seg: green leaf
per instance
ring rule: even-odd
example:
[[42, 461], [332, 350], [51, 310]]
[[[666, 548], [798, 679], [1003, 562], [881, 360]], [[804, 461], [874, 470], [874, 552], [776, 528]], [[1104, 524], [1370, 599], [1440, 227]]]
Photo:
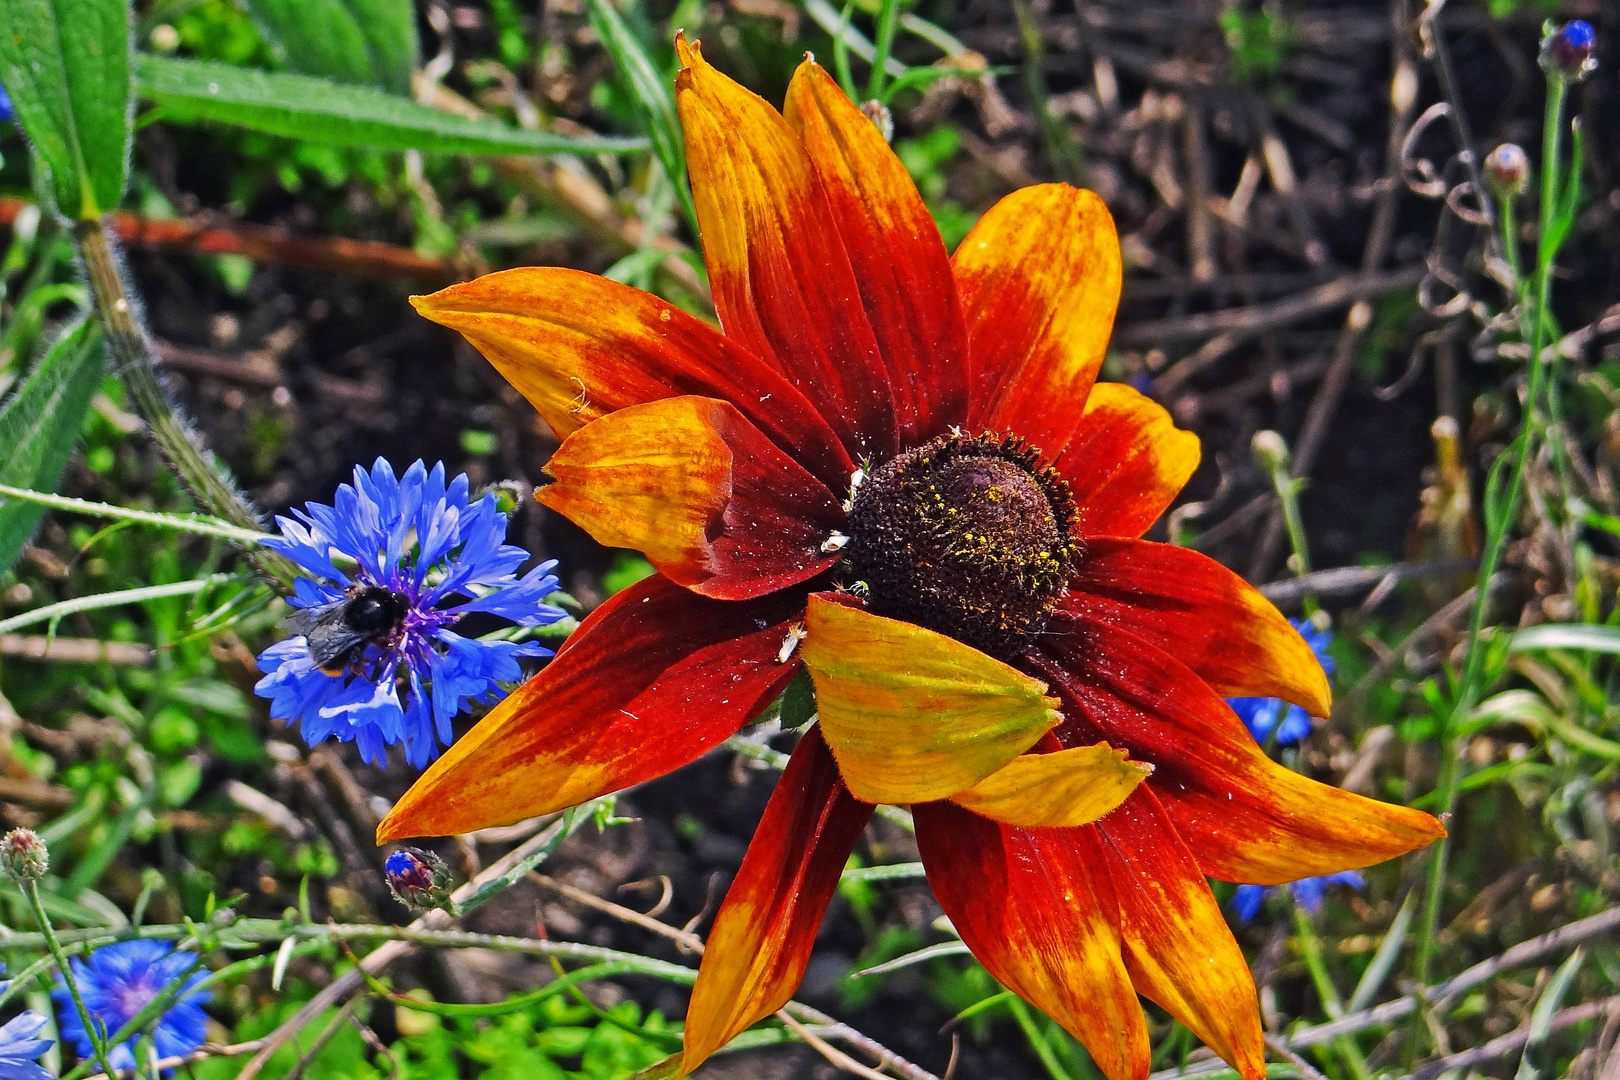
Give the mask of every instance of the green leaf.
[[286, 65], [295, 72], [351, 84], [371, 86], [396, 94], [408, 95], [417, 55], [417, 29], [414, 9], [410, 0], [247, 0], [246, 6], [266, 39], [280, 52]]
[[1542, 649], [1576, 649], [1610, 653], [1620, 653], [1620, 627], [1597, 624], [1545, 624], [1518, 631], [1511, 636], [1510, 650], [1514, 652]]
[[142, 55], [137, 58], [136, 83], [139, 94], [160, 106], [168, 118], [218, 121], [266, 133], [324, 145], [416, 149], [426, 152], [484, 154], [620, 153], [647, 149], [647, 140], [609, 137], [577, 137], [522, 129], [488, 120], [478, 120], [447, 114], [388, 93], [295, 74], [262, 72], [218, 63]]
[[125, 182], [132, 127], [130, 80], [130, 15], [127, 0], [5, 0], [0, 3], [0, 80], [13, 102], [20, 124], [49, 170], [58, 210], [72, 218], [91, 219], [119, 205]]
[[1552, 1030], [1553, 1020], [1563, 1002], [1584, 959], [1584, 948], [1577, 947], [1551, 977], [1532, 1011], [1529, 1027], [1529, 1035], [1515, 1080], [1537, 1080], [1556, 1075], [1555, 1061], [1549, 1059], [1545, 1045]]
[[[13, 396], [0, 409], [0, 446], [11, 448], [0, 465], [0, 482], [14, 486], [53, 490], [80, 433], [104, 367], [99, 326], [84, 319], [62, 334]], [[45, 512], [45, 507], [11, 498], [0, 504], [0, 573], [14, 563]]]
[[688, 221], [697, 235], [696, 213], [687, 178], [682, 131], [675, 105], [671, 80], [660, 73], [637, 38], [621, 17], [611, 0], [586, 0], [591, 23], [603, 45], [630, 85], [632, 106], [637, 114], [638, 127], [649, 137], [655, 153], [677, 192]]

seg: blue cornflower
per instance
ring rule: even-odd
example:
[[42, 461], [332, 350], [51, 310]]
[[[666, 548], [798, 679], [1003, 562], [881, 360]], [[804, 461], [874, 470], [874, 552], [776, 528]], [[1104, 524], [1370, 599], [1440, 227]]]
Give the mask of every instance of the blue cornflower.
[[[1335, 885], [1345, 885], [1359, 890], [1365, 887], [1364, 877], [1357, 871], [1352, 870], [1322, 876], [1306, 878], [1287, 885], [1296, 903], [1313, 916], [1320, 914], [1328, 887]], [[1245, 884], [1238, 886], [1228, 907], [1243, 922], [1248, 922], [1257, 914], [1266, 898], [1283, 886], [1264, 886]]]
[[[1312, 732], [1312, 722], [1309, 714], [1302, 708], [1275, 698], [1230, 698], [1227, 702], [1243, 721], [1258, 743], [1268, 743], [1273, 726], [1278, 727], [1276, 742], [1280, 745], [1290, 745], [1304, 740]], [[1330, 675], [1335, 671], [1336, 661], [1327, 651], [1332, 639], [1332, 632], [1318, 628], [1310, 619], [1294, 620], [1293, 624], [1313, 650], [1324, 671]]]
[[452, 719], [472, 702], [490, 703], [505, 695], [501, 685], [522, 679], [518, 657], [551, 655], [539, 645], [468, 639], [449, 629], [467, 614], [484, 613], [527, 626], [555, 623], [567, 613], [541, 602], [558, 588], [554, 561], [544, 562], [519, 579], [514, 572], [530, 557], [524, 549], [504, 543], [507, 519], [493, 494], [472, 503], [465, 473], [446, 484], [443, 463], [428, 470], [419, 459], [398, 479], [389, 463], [379, 457], [369, 473], [357, 466], [353, 485], [340, 485], [331, 506], [311, 502], [293, 518], [277, 517], [282, 536], [265, 543], [311, 574], [295, 582], [295, 627], [303, 632], [266, 649], [257, 659], [264, 676], [254, 689], [271, 701], [271, 716], [298, 723], [310, 746], [330, 737], [356, 742], [365, 761], [382, 763], [387, 746], [403, 742], [409, 763], [423, 768], [453, 739]]
[[0, 1028], [0, 1080], [52, 1080], [51, 1074], [36, 1060], [54, 1044], [52, 1039], [35, 1037], [48, 1021], [45, 1017], [31, 1010], [25, 1010]]
[[[192, 953], [176, 951], [169, 943], [147, 940], [134, 940], [101, 947], [85, 962], [71, 958], [69, 964], [83, 1003], [104, 1036], [116, 1033], [178, 979], [186, 979], [174, 1003], [161, 1015], [151, 1033], [151, 1043], [159, 1058], [181, 1056], [197, 1050], [205, 1041], [207, 1017], [202, 1008], [212, 995], [191, 989], [208, 976], [205, 970], [192, 971], [197, 959]], [[51, 992], [59, 1012], [59, 1027], [63, 1040], [72, 1042], [81, 1061], [94, 1061], [95, 1050], [66, 985], [61, 981]], [[136, 1037], [109, 1049], [109, 1064], [116, 1070], [135, 1068]]]
[[0, 123], [15, 120], [15, 111], [13, 103], [3, 85], [0, 83]]
[[[50, 1073], [36, 1061], [53, 1045], [54, 1040], [35, 1037], [47, 1022], [46, 1018], [31, 1010], [26, 1010], [0, 1027], [0, 1080], [52, 1080]], [[0, 994], [4, 994], [10, 984], [9, 980], [0, 979]], [[5, 964], [0, 961], [0, 975], [4, 974]]]

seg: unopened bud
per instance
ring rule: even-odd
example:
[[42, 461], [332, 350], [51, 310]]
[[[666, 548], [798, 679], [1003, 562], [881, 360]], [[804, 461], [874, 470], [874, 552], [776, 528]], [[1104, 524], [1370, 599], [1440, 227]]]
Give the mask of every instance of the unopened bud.
[[1527, 155], [1521, 147], [1513, 143], [1504, 143], [1495, 148], [1486, 158], [1483, 165], [1485, 177], [1492, 194], [1501, 199], [1509, 199], [1524, 193], [1530, 179], [1530, 165]]
[[49, 867], [49, 858], [46, 844], [38, 834], [28, 828], [16, 828], [0, 839], [0, 872], [18, 884], [35, 881], [43, 877]]
[[1594, 55], [1595, 33], [1591, 24], [1583, 20], [1572, 20], [1551, 33], [1543, 40], [1540, 61], [1544, 69], [1573, 81], [1580, 81], [1596, 67]]
[[876, 126], [886, 142], [892, 142], [894, 127], [892, 112], [884, 103], [876, 99], [870, 99], [861, 105], [861, 110]]
[[487, 496], [493, 496], [496, 501], [496, 509], [503, 514], [512, 515], [523, 506], [530, 489], [519, 480], [507, 479], [497, 482], [479, 491], [473, 501], [478, 502]]
[[395, 898], [405, 906], [414, 910], [424, 910], [443, 907], [449, 902], [451, 894], [451, 873], [443, 861], [431, 851], [410, 847], [391, 852], [385, 861], [386, 881]]
[[1257, 462], [1269, 473], [1273, 474], [1287, 469], [1289, 460], [1289, 449], [1281, 435], [1271, 430], [1263, 430], [1256, 433], [1251, 444], [1252, 451]]

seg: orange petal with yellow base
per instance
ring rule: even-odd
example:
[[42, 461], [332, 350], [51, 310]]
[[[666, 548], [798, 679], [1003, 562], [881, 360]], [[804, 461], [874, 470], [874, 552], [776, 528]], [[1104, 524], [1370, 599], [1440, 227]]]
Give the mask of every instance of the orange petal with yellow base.
[[1257, 993], [1248, 964], [1197, 864], [1148, 787], [1139, 788], [1120, 809], [1094, 827], [1101, 836], [1103, 859], [1097, 867], [1111, 878], [1115, 886], [1126, 967], [1137, 990], [1182, 1022], [1247, 1080], [1262, 1080], [1266, 1075], [1263, 1038]]
[[821, 729], [851, 791], [858, 798], [873, 803], [909, 803], [941, 799], [972, 787], [1034, 745], [1059, 719], [1055, 701], [1044, 696], [1045, 684], [961, 642], [910, 623], [877, 616], [843, 602], [846, 598], [815, 594], [810, 597], [806, 619], [807, 636], [800, 651], [814, 681]]
[[1166, 409], [1129, 386], [1119, 383], [1097, 383], [1090, 391], [1081, 421], [1053, 463], [1068, 484], [1077, 508], [1077, 531], [1083, 536], [1141, 536], [1162, 515], [1197, 469], [1201, 453], [1198, 436], [1176, 428]]
[[964, 942], [997, 980], [1046, 1013], [1083, 1043], [1108, 1080], [1144, 1080], [1152, 1057], [1144, 1016], [1123, 961], [1117, 901], [1113, 885], [1101, 868], [1103, 854], [1096, 828], [1025, 830], [994, 822], [946, 801], [914, 806], [917, 842], [933, 893]]
[[685, 1076], [741, 1031], [784, 1006], [802, 981], [820, 924], [851, 851], [875, 808], [850, 796], [817, 728], [812, 728], [800, 741], [774, 791], [705, 944], [704, 956], [685, 1019], [681, 1076]]
[[1331, 708], [1331, 688], [1320, 662], [1298, 631], [1257, 589], [1215, 560], [1187, 548], [1129, 538], [1092, 538], [1086, 542], [1084, 554], [1054, 618], [1059, 625], [1070, 612], [1126, 629], [1180, 660], [1223, 697], [1278, 697], [1299, 705], [1314, 715], [1326, 716]]
[[896, 423], [889, 384], [841, 233], [841, 222], [828, 205], [799, 138], [772, 106], [707, 64], [698, 46], [677, 35], [676, 48], [682, 69], [676, 75], [676, 104], [684, 130], [688, 167], [716, 310], [727, 336], [776, 368], [815, 402], [853, 456], [887, 458], [897, 450]]
[[732, 401], [767, 437], [838, 491], [854, 468], [839, 441], [807, 397], [769, 365], [706, 324], [659, 297], [598, 276], [564, 268], [532, 267], [495, 272], [411, 301], [424, 317], [462, 333], [531, 404], [560, 439], [619, 408], [679, 395], [698, 395]]
[[1132, 758], [1153, 764], [1156, 772], [1144, 787], [1154, 790], [1203, 873], [1226, 881], [1270, 885], [1369, 866], [1420, 848], [1445, 834], [1438, 820], [1409, 807], [1372, 800], [1307, 778], [1269, 759], [1222, 697], [1173, 657], [1122, 627], [1070, 615], [1043, 641], [1042, 652], [1026, 658], [1033, 673], [1049, 681], [1062, 702], [1064, 721], [1055, 733], [1064, 746], [1088, 745], [1100, 739], [1129, 749]]
[[1081, 420], [1086, 400], [1106, 352], [1122, 285], [1122, 261], [1113, 219], [1098, 195], [1060, 183], [1026, 187], [1006, 196], [988, 210], [954, 252], [952, 264], [968, 334], [970, 355], [969, 425], [972, 430], [1010, 431], [1050, 454], [1066, 444]]
[[378, 826], [378, 843], [406, 837], [459, 834], [553, 812], [673, 771], [719, 744], [760, 713], [798, 673], [798, 661], [778, 662], [779, 647], [802, 612], [803, 592], [785, 591], [754, 601], [730, 602], [707, 599], [656, 575], [615, 594], [584, 621], [547, 667], [504, 700], [430, 766]]
[[1102, 742], [1089, 746], [1022, 754], [969, 789], [950, 796], [950, 801], [993, 821], [1025, 828], [1076, 827], [1094, 822], [1116, 808], [1153, 771], [1150, 765], [1129, 760], [1127, 752]]
[[586, 426], [565, 440], [545, 466], [558, 481], [537, 491], [539, 501], [569, 518], [605, 546], [640, 550], [662, 574], [702, 595], [731, 600], [752, 598], [803, 581], [830, 567], [841, 557], [820, 547], [844, 522], [845, 514], [829, 490], [761, 434], [731, 403], [700, 397], [676, 397], [621, 409]]
[[798, 69], [787, 91], [783, 117], [803, 142], [810, 163], [836, 219], [859, 286], [862, 305], [875, 334], [887, 370], [903, 445], [917, 445], [965, 421], [967, 372], [966, 337], [949, 261], [941, 236], [908, 171], [870, 120], [819, 65], [807, 59]]

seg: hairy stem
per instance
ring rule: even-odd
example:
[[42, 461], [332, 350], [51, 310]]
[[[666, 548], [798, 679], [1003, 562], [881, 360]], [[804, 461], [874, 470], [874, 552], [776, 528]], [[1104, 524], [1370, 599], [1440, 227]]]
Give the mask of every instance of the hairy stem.
[[[131, 290], [125, 281], [112, 238], [102, 220], [76, 222], [74, 235], [115, 364], [134, 404], [174, 472], [204, 510], [240, 529], [263, 532], [260, 516], [223, 473], [214, 456], [198, 445], [195, 435], [181, 418], [158, 378], [154, 347], [136, 312]], [[240, 546], [245, 557], [264, 578], [289, 594], [298, 571], [288, 560], [255, 544]]]
[[37, 880], [28, 880], [21, 883], [23, 892], [30, 906], [34, 918], [41, 930], [48, 948], [56, 962], [95, 1053], [96, 1059], [104, 1071], [110, 1075], [113, 1071], [108, 1059], [103, 1034], [95, 1018], [85, 1006], [69, 963], [55, 934], [54, 929], [40, 899]]

